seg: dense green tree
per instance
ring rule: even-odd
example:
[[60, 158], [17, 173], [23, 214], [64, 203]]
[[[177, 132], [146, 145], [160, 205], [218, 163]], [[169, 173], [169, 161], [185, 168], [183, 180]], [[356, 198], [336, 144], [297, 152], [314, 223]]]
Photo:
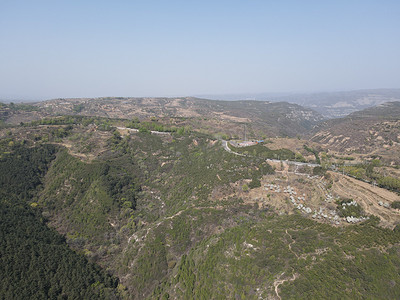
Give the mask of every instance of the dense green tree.
[[79, 255], [70, 249], [62, 236], [47, 226], [40, 211], [28, 205], [41, 183], [50, 163], [55, 157], [58, 148], [51, 145], [45, 145], [38, 148], [17, 147], [0, 161], [0, 223], [0, 272], [1, 276], [0, 285], [0, 299], [57, 299], [58, 297], [70, 299], [97, 299], [101, 296], [112, 299], [117, 297], [115, 290], [118, 281], [106, 273], [99, 267], [88, 262], [85, 257]]

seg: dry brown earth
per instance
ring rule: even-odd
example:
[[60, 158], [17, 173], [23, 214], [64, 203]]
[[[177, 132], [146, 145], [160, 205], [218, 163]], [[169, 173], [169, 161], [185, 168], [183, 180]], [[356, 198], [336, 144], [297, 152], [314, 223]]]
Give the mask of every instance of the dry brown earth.
[[[297, 202], [311, 208], [313, 212], [322, 209], [327, 212], [335, 210], [337, 205], [335, 199], [346, 198], [355, 200], [363, 209], [367, 215], [374, 215], [379, 217], [381, 221], [380, 225], [384, 227], [394, 228], [395, 225], [400, 222], [400, 211], [392, 208], [387, 208], [378, 204], [379, 202], [391, 204], [394, 201], [400, 201], [400, 196], [390, 191], [355, 179], [335, 172], [328, 172], [332, 178], [328, 180], [322, 177], [313, 177], [311, 178], [304, 174], [296, 174], [292, 171], [289, 171], [289, 166], [283, 162], [283, 168], [278, 164], [275, 165], [277, 174], [264, 176], [261, 182], [261, 187], [244, 192], [238, 188], [236, 192], [241, 196], [245, 203], [254, 205], [256, 203], [260, 208], [268, 206], [274, 207], [280, 213], [291, 214], [298, 210], [289, 200], [289, 194], [282, 192], [289, 184], [296, 193], [295, 197]], [[280, 186], [280, 193], [273, 190], [266, 190], [265, 185], [272, 184]], [[322, 222], [335, 223], [330, 219], [322, 219], [317, 220]], [[331, 201], [326, 201], [329, 194], [333, 197]], [[342, 218], [340, 225], [348, 225]], [[298, 196], [303, 197], [304, 195], [305, 200], [297, 200]], [[312, 214], [309, 214], [301, 213], [311, 218]]]
[[369, 184], [344, 175], [335, 174], [331, 172], [332, 176], [335, 178], [332, 191], [341, 197], [354, 199], [359, 203], [366, 213], [378, 216], [381, 220], [381, 225], [385, 227], [394, 227], [395, 223], [400, 222], [400, 211], [395, 209], [383, 207], [379, 205], [379, 201], [385, 202], [390, 204], [395, 201], [400, 201], [400, 196], [388, 190], [375, 186]]

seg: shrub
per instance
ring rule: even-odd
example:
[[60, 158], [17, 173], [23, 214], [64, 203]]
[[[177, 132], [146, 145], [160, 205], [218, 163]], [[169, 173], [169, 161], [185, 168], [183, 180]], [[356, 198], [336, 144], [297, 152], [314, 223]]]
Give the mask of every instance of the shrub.
[[400, 209], [400, 201], [395, 201], [391, 203], [391, 207], [395, 209]]

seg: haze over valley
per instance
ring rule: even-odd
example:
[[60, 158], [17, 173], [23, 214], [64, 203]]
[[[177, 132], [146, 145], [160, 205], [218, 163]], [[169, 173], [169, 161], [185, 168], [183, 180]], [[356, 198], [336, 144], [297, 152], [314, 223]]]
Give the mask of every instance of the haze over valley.
[[0, 3], [0, 174], [0, 299], [364, 299], [400, 299], [400, 65], [399, 20], [400, 7], [398, 1], [318, 3], [314, 1], [271, 3], [264, 1], [143, 2], [21, 2]]

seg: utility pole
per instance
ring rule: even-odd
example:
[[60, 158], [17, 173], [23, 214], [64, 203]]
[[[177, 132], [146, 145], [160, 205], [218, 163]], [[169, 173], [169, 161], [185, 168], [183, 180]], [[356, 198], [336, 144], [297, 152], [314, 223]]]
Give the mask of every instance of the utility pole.
[[248, 140], [246, 138], [246, 124], [244, 124], [244, 141]]

